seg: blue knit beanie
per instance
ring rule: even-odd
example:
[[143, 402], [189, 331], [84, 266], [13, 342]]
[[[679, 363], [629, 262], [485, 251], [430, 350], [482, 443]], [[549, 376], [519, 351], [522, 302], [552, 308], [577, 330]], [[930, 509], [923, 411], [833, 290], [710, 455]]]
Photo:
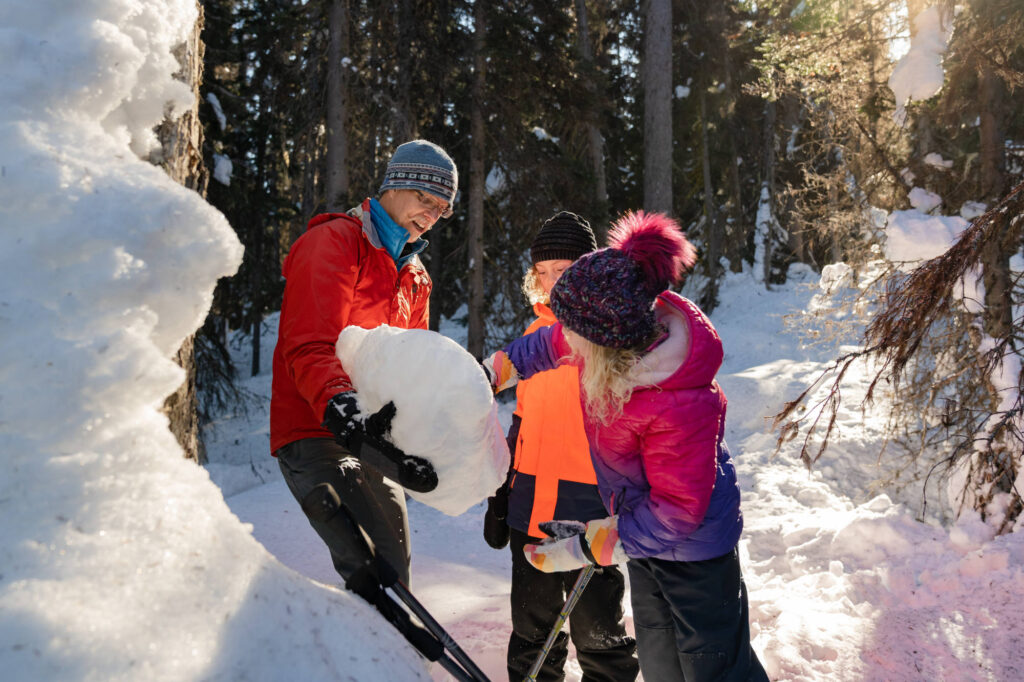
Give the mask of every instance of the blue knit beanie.
[[550, 295], [550, 307], [557, 319], [567, 328], [595, 344], [613, 348], [635, 348], [650, 341], [656, 328], [655, 301], [666, 288], [680, 279], [685, 269], [692, 267], [696, 258], [695, 250], [686, 239], [676, 222], [663, 214], [638, 212], [625, 214], [613, 225], [609, 235], [610, 246], [582, 256], [566, 269], [554, 286]]
[[443, 200], [452, 206], [458, 190], [458, 174], [454, 161], [440, 146], [425, 140], [413, 140], [399, 146], [387, 166], [380, 192], [396, 189], [407, 189], [420, 190], [431, 194]]

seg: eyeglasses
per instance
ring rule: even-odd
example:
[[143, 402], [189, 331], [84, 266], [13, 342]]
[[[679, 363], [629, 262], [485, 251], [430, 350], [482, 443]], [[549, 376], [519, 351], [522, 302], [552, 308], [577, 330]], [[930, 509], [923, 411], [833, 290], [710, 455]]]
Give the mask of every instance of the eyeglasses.
[[432, 211], [442, 218], [448, 219], [454, 214], [451, 206], [443, 203], [420, 190], [413, 190], [416, 194], [421, 206]]

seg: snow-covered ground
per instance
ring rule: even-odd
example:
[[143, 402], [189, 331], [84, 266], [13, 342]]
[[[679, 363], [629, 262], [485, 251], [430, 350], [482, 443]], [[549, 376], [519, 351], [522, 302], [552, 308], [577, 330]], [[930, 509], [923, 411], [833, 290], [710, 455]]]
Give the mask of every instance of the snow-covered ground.
[[[889, 472], [877, 462], [883, 443], [879, 413], [861, 414], [855, 395], [866, 374], [854, 375], [846, 386], [849, 405], [840, 415], [840, 439], [810, 474], [796, 457], [794, 444], [773, 457], [776, 436], [768, 431], [768, 418], [818, 376], [836, 349], [806, 349], [784, 323], [783, 317], [808, 308], [817, 278], [806, 269], [794, 268], [792, 283], [767, 292], [747, 275], [731, 275], [722, 291], [722, 306], [711, 316], [725, 343], [726, 359], [719, 378], [729, 399], [728, 438], [737, 462], [746, 520], [741, 549], [750, 594], [753, 641], [773, 680], [1015, 680], [1024, 678], [1024, 625], [1018, 615], [1024, 596], [1024, 532], [994, 537], [990, 528], [972, 516], [949, 528], [914, 520], [920, 508], [920, 488], [883, 488], [877, 481]], [[504, 651], [509, 631], [509, 554], [488, 548], [481, 535], [484, 506], [478, 505], [453, 518], [411, 500], [409, 507], [413, 533], [412, 590], [492, 679], [504, 679]], [[266, 414], [256, 409], [247, 416], [220, 419], [206, 430], [212, 474], [228, 493], [227, 503], [242, 521], [252, 524], [254, 536], [286, 566], [327, 585], [339, 582], [325, 550], [304, 519], [267, 454]], [[269, 366], [244, 384], [253, 391], [268, 396]], [[568, 680], [578, 680], [581, 674], [571, 654]], [[464, 330], [449, 326], [442, 331], [463, 342]], [[273, 344], [275, 319], [270, 318], [265, 343]], [[239, 344], [239, 366], [247, 367], [246, 346]], [[446, 672], [434, 666], [433, 679], [448, 679]], [[511, 406], [506, 404], [501, 413], [507, 425]], [[250, 459], [261, 473], [255, 478]]]
[[[220, 416], [204, 433], [211, 462], [207, 470], [183, 459], [159, 408], [183, 378], [169, 357], [205, 317], [216, 279], [235, 270], [241, 246], [220, 214], [141, 159], [154, 147], [152, 132], [168, 105], [187, 106], [191, 95], [170, 77], [178, 68], [170, 53], [196, 21], [194, 0], [101, 0], [86, 2], [0, 0], [0, 51], [6, 71], [0, 83], [0, 448], [0, 678], [17, 682], [80, 680], [414, 680], [447, 677], [437, 666], [432, 669], [361, 599], [339, 590], [325, 550], [288, 494], [267, 448], [268, 367], [244, 384], [258, 398], [246, 413]], [[969, 515], [950, 527], [915, 520], [920, 497], [914, 488], [881, 489], [879, 414], [862, 415], [853, 399], [841, 415], [841, 439], [811, 474], [793, 456], [793, 444], [776, 457], [765, 419], [819, 374], [829, 352], [802, 349], [781, 316], [809, 307], [811, 291], [793, 284], [769, 293], [742, 274], [728, 278], [713, 316], [728, 351], [720, 379], [730, 399], [728, 435], [742, 479], [746, 528], [741, 545], [750, 592], [754, 644], [776, 680], [1024, 680], [1024, 527], [996, 538], [989, 527]], [[455, 518], [411, 501], [413, 591], [490, 676], [501, 680], [508, 627], [509, 554], [484, 545], [480, 504]], [[864, 377], [853, 374], [847, 392], [854, 397]], [[276, 336], [272, 318], [267, 324], [267, 347]], [[463, 331], [449, 327], [445, 333], [464, 343]]]

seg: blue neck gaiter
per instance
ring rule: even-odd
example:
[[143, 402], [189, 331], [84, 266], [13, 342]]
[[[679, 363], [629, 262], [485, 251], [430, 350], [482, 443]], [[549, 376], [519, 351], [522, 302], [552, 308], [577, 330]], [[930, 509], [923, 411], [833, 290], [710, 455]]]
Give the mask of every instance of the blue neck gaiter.
[[409, 235], [407, 231], [393, 220], [376, 199], [372, 198], [369, 203], [370, 207], [371, 218], [379, 239], [386, 250], [396, 263], [396, 267], [400, 270], [408, 260], [425, 249], [429, 243], [421, 238], [406, 247]]

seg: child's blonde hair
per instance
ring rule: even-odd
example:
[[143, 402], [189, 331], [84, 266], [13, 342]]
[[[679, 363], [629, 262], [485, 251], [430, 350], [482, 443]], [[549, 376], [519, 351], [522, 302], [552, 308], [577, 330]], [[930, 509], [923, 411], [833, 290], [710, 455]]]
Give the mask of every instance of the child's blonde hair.
[[580, 372], [581, 389], [585, 407], [589, 416], [602, 424], [607, 424], [622, 414], [623, 407], [630, 398], [635, 387], [632, 370], [642, 359], [644, 353], [634, 348], [615, 348], [598, 345], [564, 327], [565, 335], [575, 353], [582, 361]]
[[535, 264], [529, 268], [524, 277], [522, 286], [522, 290], [526, 296], [531, 306], [537, 303], [542, 303], [546, 305], [549, 303], [549, 293], [544, 290], [540, 283], [538, 275]]

